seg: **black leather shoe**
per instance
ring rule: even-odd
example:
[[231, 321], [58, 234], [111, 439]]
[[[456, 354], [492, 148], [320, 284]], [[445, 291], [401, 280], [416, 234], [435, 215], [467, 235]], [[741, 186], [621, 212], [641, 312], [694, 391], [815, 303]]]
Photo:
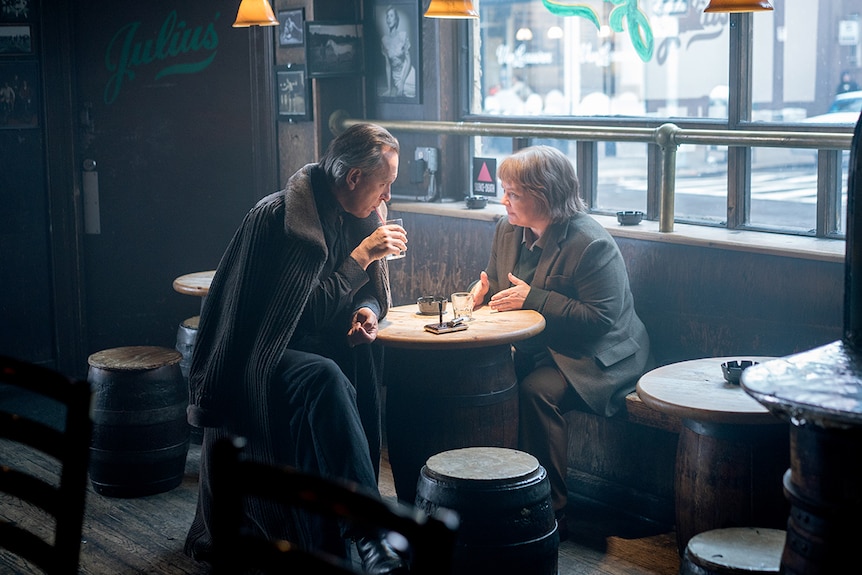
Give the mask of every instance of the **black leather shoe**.
[[355, 540], [357, 551], [362, 563], [364, 571], [370, 575], [407, 575], [408, 569], [403, 559], [383, 536], [379, 537], [362, 537]]

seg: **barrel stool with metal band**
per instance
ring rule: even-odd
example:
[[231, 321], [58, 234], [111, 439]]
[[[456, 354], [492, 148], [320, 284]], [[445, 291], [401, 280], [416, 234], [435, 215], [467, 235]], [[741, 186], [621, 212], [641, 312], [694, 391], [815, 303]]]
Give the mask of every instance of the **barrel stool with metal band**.
[[786, 536], [786, 531], [776, 529], [747, 527], [718, 529], [702, 532], [692, 537], [688, 542], [681, 562], [680, 575], [766, 575], [779, 573], [781, 558]]
[[180, 368], [181, 354], [175, 350], [152, 346], [132, 346], [107, 349], [93, 354], [88, 359], [89, 367], [88, 378], [93, 388], [93, 434], [91, 446], [90, 477], [94, 490], [99, 494], [112, 497], [136, 497], [165, 492], [178, 486], [183, 478], [189, 445], [189, 426], [186, 419], [188, 392]]
[[[193, 316], [182, 321], [177, 330], [176, 350], [181, 353], [182, 359], [180, 362], [180, 368], [184, 379], [187, 384], [199, 326], [200, 316]], [[202, 444], [203, 428], [191, 427], [190, 432], [190, 437], [191, 443], [198, 445]]]
[[550, 500], [550, 486], [545, 470], [532, 455], [512, 449], [492, 447], [472, 447], [442, 452], [429, 458], [421, 471], [417, 487], [416, 506], [430, 513], [441, 507], [456, 511], [461, 521], [453, 559], [453, 575], [492, 573], [496, 575], [556, 575], [558, 567], [559, 533]]

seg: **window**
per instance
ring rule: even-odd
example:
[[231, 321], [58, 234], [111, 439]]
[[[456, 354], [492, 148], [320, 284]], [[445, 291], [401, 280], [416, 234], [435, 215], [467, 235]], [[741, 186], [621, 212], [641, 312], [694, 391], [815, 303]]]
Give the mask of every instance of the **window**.
[[[477, 0], [481, 18], [472, 27], [473, 57], [469, 120], [590, 126], [653, 127], [669, 121], [684, 129], [734, 131], [742, 135], [759, 132], [774, 136], [787, 132], [850, 133], [862, 107], [860, 33], [858, 0], [773, 0], [775, 11], [750, 14], [704, 14], [707, 0]], [[752, 147], [686, 143], [677, 148], [675, 214], [677, 221], [829, 237], [842, 236], [846, 212], [846, 150], [795, 148], [790, 144], [764, 146], [752, 142]], [[552, 141], [578, 164], [579, 172], [596, 167], [585, 194], [592, 210], [601, 213], [644, 208], [657, 202], [657, 186], [648, 184], [661, 167], [661, 154], [651, 152], [652, 144], [599, 139], [590, 142]], [[501, 158], [512, 152], [513, 140], [505, 137], [475, 137], [474, 155]], [[743, 179], [729, 175], [728, 165], [738, 166]], [[729, 213], [740, 214], [728, 222]]]

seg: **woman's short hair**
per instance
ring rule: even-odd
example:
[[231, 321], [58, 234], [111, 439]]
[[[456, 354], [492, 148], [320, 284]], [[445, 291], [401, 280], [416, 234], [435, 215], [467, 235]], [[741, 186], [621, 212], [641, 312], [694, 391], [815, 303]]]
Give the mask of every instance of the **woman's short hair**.
[[353, 125], [331, 141], [319, 163], [323, 168], [331, 184], [337, 187], [345, 184], [349, 171], [354, 168], [371, 173], [383, 166], [383, 156], [386, 149], [393, 149], [397, 153], [401, 150], [398, 140], [387, 130], [379, 125], [367, 123]]
[[567, 220], [577, 213], [586, 211], [586, 207], [579, 194], [579, 181], [570, 159], [554, 147], [542, 145], [523, 148], [502, 161], [498, 170], [498, 177], [523, 189], [525, 193], [533, 197], [546, 211], [553, 223]]

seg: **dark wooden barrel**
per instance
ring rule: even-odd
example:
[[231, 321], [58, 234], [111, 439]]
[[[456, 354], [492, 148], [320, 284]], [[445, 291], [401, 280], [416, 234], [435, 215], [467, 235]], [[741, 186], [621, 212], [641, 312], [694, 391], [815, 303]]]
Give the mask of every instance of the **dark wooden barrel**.
[[189, 426], [186, 419], [188, 392], [179, 366], [182, 356], [177, 350], [150, 346], [132, 346], [108, 349], [93, 354], [88, 358], [89, 367], [88, 378], [93, 388], [93, 436], [91, 446], [90, 477], [94, 490], [99, 494], [112, 497], [136, 497], [169, 491], [182, 482], [189, 445]]
[[509, 344], [491, 347], [441, 351], [387, 348], [385, 359], [387, 445], [398, 499], [413, 504], [420, 471], [428, 458], [443, 451], [474, 446], [517, 448], [518, 418], [518, 388]]
[[550, 498], [550, 486], [545, 470], [533, 456], [513, 449], [478, 447], [452, 450], [432, 456], [420, 472], [415, 505], [429, 514], [442, 507], [456, 511], [461, 519], [453, 559], [453, 575], [474, 575], [478, 573], [492, 573], [496, 575], [557, 575], [559, 536]]
[[679, 575], [767, 575], [779, 573], [782, 553], [786, 534], [784, 530], [747, 527], [719, 529], [703, 532], [690, 539], [682, 559]]
[[715, 529], [751, 526], [778, 529], [785, 528], [790, 507], [781, 487], [781, 479], [789, 465], [790, 457], [788, 426], [776, 418], [776, 424], [738, 426], [717, 424], [702, 424], [686, 419], [680, 433], [676, 462], [675, 492], [677, 525], [676, 530], [679, 553], [683, 553], [690, 538], [700, 533]]

